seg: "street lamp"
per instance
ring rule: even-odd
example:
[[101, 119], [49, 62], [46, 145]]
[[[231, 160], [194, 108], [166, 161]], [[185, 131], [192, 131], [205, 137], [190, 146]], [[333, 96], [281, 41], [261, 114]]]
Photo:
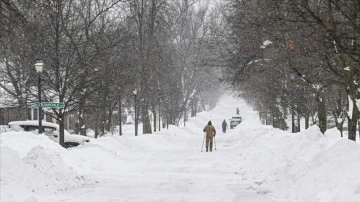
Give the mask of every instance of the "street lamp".
[[39, 124], [38, 133], [41, 134], [42, 134], [42, 116], [41, 95], [41, 74], [43, 70], [44, 64], [45, 63], [41, 60], [37, 60], [35, 64], [35, 68], [38, 75], [38, 98], [39, 102], [38, 113]]
[[137, 116], [137, 112], [136, 108], [137, 102], [136, 95], [137, 97], [137, 90], [135, 89], [133, 90], [134, 98], [134, 106], [135, 120], [135, 135], [136, 137], [138, 133], [138, 129]]

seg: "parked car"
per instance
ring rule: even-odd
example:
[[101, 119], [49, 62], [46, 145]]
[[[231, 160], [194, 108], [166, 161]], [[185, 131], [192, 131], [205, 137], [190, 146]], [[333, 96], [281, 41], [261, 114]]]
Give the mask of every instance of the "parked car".
[[[32, 120], [28, 121], [13, 121], [8, 123], [9, 128], [11, 128], [16, 131], [21, 131], [19, 130], [28, 131], [33, 131], [37, 134], [39, 127], [39, 121], [37, 120]], [[71, 134], [64, 130], [64, 140], [65, 148], [68, 148], [77, 146], [85, 143], [86, 142], [90, 142], [89, 138], [79, 135]], [[55, 123], [52, 123], [43, 121], [42, 124], [42, 128], [43, 134], [47, 136], [51, 139], [56, 142], [59, 142], [59, 125]]]
[[236, 127], [236, 126], [242, 122], [242, 117], [238, 115], [239, 116], [233, 116], [230, 120], [230, 129], [232, 129]]

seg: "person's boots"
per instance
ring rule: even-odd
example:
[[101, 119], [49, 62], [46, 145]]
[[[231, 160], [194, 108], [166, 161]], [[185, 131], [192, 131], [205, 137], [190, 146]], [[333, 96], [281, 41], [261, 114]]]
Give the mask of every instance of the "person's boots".
[[206, 152], [208, 152], [208, 148], [206, 146]]

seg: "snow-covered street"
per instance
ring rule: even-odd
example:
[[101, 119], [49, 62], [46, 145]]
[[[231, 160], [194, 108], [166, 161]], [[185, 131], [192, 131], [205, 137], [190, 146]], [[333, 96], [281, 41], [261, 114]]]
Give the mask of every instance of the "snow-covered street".
[[[154, 134], [134, 136], [133, 126], [125, 126], [125, 136], [111, 135], [92, 140], [89, 144], [66, 150], [44, 136], [38, 136], [27, 133], [6, 132], [1, 134], [1, 202], [22, 201], [30, 202], [41, 201], [91, 202], [100, 201], [104, 202], [117, 201], [162, 201], [166, 202], [173, 201], [215, 202], [243, 201], [360, 201], [360, 150], [359, 145], [346, 139], [340, 139], [336, 130], [329, 130], [324, 137], [316, 126], [297, 134], [293, 134], [261, 125], [257, 114], [242, 100], [237, 100], [229, 96], [223, 96], [214, 110], [210, 112], [202, 112], [187, 122], [185, 127], [170, 127]], [[212, 152], [200, 152], [204, 135], [202, 129], [210, 119], [218, 131], [215, 139], [216, 150]], [[244, 121], [237, 127], [224, 134], [221, 130], [221, 124], [224, 119], [229, 120], [238, 106]]]
[[[239, 165], [236, 161], [236, 156], [234, 156], [234, 145], [231, 136], [220, 137], [219, 133], [219, 139], [217, 143], [218, 150], [212, 153], [200, 152], [199, 141], [202, 138], [195, 138], [187, 137], [183, 139], [180, 137], [163, 140], [159, 139], [155, 141], [161, 141], [158, 148], [148, 146], [140, 152], [125, 159], [119, 159], [120, 163], [110, 161], [105, 162], [107, 167], [116, 166], [116, 169], [107, 174], [102, 174], [99, 183], [92, 186], [64, 193], [60, 193], [51, 197], [51, 201], [58, 199], [64, 201], [165, 201], [255, 201], [269, 201], [266, 196], [256, 194], [256, 191], [249, 189], [249, 185], [241, 181], [241, 179], [237, 174], [237, 170]], [[149, 139], [145, 141], [154, 143], [154, 140]], [[176, 148], [171, 148], [173, 144]], [[44, 198], [44, 201], [49, 199]]]

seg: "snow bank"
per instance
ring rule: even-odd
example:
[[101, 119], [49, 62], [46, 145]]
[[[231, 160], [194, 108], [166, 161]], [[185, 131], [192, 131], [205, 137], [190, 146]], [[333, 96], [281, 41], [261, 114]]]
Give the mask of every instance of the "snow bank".
[[9, 130], [8, 126], [6, 125], [0, 125], [0, 134], [4, 133]]
[[35, 135], [30, 132], [7, 132], [0, 135], [1, 171], [0, 175], [1, 201], [20, 201], [33, 198], [35, 193], [53, 193], [85, 185], [94, 183], [95, 180], [78, 173], [69, 165], [65, 163], [65, 159], [70, 159], [69, 152], [54, 142], [44, 135]]
[[242, 151], [239, 155], [239, 159], [243, 166], [239, 169], [238, 174], [245, 180], [252, 184], [251, 188], [257, 190], [258, 193], [265, 194], [271, 192], [274, 197], [274, 201], [327, 201], [360, 201], [360, 147], [356, 143], [340, 137], [339, 132], [335, 129], [329, 130], [324, 136], [316, 125], [302, 132], [293, 134], [264, 126], [260, 125], [252, 128], [252, 123], [243, 123], [236, 129], [240, 135], [237, 147]]

